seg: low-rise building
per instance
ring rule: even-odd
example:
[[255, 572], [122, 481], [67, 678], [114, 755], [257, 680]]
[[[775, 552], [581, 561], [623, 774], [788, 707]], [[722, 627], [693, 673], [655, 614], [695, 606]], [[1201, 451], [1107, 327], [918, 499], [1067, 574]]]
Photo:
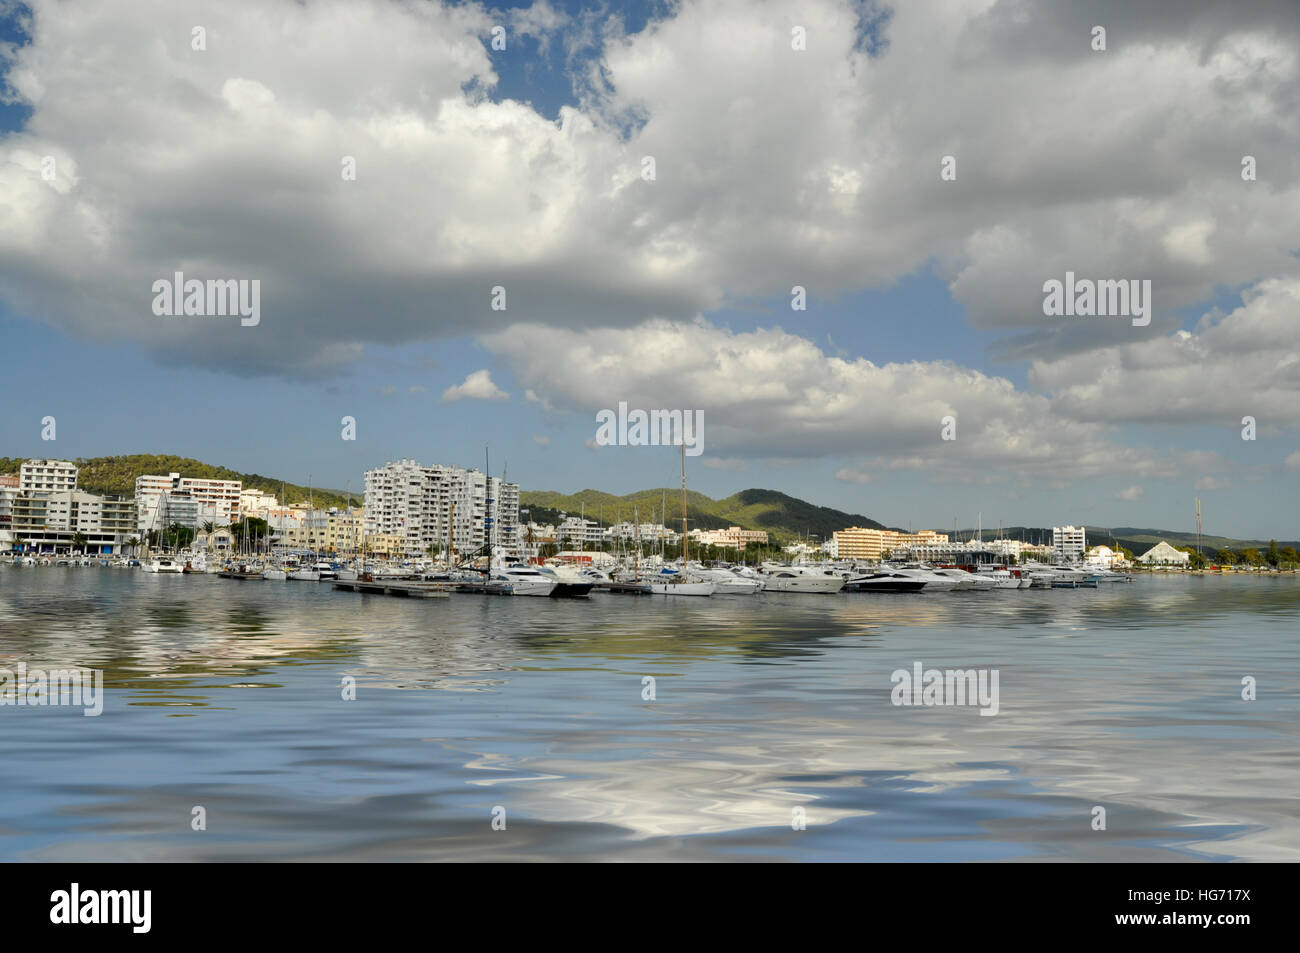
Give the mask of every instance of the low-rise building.
[[752, 542], [766, 545], [768, 541], [768, 532], [747, 530], [737, 526], [732, 526], [726, 529], [700, 530], [691, 531], [691, 535], [699, 544], [738, 549], [743, 549]]

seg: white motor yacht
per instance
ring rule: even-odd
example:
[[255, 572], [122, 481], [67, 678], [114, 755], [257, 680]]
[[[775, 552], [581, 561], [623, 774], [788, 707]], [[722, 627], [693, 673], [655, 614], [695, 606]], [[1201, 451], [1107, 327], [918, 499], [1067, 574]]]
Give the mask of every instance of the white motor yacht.
[[706, 580], [702, 581], [684, 576], [678, 573], [666, 571], [647, 580], [651, 593], [676, 596], [712, 596], [716, 587], [713, 581]]
[[1019, 571], [1014, 572], [1004, 568], [993, 568], [985, 569], [981, 568], [981, 574], [993, 580], [995, 589], [1012, 589], [1029, 588], [1032, 583], [1032, 578], [1026, 573], [1022, 579]]
[[510, 586], [512, 594], [518, 596], [536, 596], [549, 597], [558, 583], [554, 576], [548, 575], [531, 566], [508, 566], [494, 569], [491, 578], [505, 583]]
[[955, 568], [936, 568], [931, 570], [934, 574], [957, 580], [957, 590], [968, 591], [986, 591], [995, 588], [993, 580], [985, 576]]
[[175, 560], [169, 557], [158, 557], [148, 561], [143, 566], [144, 571], [151, 573], [170, 574], [182, 574], [184, 570], [182, 565]]
[[925, 591], [927, 580], [903, 573], [899, 570], [886, 568], [851, 578], [845, 582], [844, 589], [849, 592], [912, 593]]
[[819, 594], [836, 593], [844, 588], [846, 581], [842, 576], [830, 571], [824, 571], [802, 566], [781, 566], [768, 569], [763, 578], [765, 591], [813, 593]]
[[550, 593], [551, 597], [583, 597], [589, 595], [597, 580], [572, 567], [561, 565], [550, 565], [538, 567], [541, 572], [554, 578], [557, 583]]
[[696, 575], [703, 580], [712, 581], [715, 585], [715, 594], [753, 595], [763, 590], [763, 580], [752, 575], [741, 575], [734, 571], [725, 569], [703, 569], [696, 571]]

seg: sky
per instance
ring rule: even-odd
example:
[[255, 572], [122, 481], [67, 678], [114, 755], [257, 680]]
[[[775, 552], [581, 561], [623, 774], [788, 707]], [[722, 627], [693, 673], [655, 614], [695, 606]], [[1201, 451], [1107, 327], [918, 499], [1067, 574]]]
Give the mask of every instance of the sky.
[[[687, 459], [690, 488], [718, 497], [760, 486], [905, 527], [1079, 524], [1194, 529], [1194, 499], [1202, 499], [1207, 534], [1296, 539], [1300, 460], [1300, 21], [1292, 1], [1064, 4], [977, 0], [628, 3], [444, 3], [437, 0], [0, 2], [0, 336], [7, 361], [0, 456], [80, 457], [166, 452], [305, 484], [359, 490], [365, 469], [403, 458], [490, 468], [527, 489], [629, 491], [678, 483], [680, 458], [672, 446], [599, 446], [595, 415], [608, 408], [699, 412], [703, 452]], [[259, 281], [260, 317], [157, 314], [155, 281], [185, 278]], [[1151, 282], [1147, 314], [1048, 315], [1047, 282], [1079, 279]]]

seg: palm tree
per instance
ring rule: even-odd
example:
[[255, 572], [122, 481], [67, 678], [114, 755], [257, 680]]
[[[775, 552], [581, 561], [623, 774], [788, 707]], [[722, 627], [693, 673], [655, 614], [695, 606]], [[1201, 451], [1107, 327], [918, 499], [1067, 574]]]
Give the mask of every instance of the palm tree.
[[77, 530], [73, 535], [70, 547], [79, 547], [81, 555], [85, 555], [85, 548], [89, 538], [83, 533]]
[[14, 544], [18, 549], [21, 554], [24, 551], [26, 542], [26, 537], [19, 535], [14, 535]]
[[126, 545], [132, 549], [133, 555], [138, 553], [138, 548], [141, 544], [141, 540], [136, 536], [132, 536], [126, 540]]

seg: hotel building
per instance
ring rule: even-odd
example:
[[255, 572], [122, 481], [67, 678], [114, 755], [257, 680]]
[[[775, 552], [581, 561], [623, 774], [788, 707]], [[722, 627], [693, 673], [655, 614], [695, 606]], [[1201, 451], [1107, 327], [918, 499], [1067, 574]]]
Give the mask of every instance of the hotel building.
[[836, 558], [872, 562], [877, 562], [899, 550], [909, 547], [935, 546], [948, 543], [948, 535], [926, 530], [913, 534], [887, 530], [857, 527], [852, 527], [833, 533], [833, 546]]

